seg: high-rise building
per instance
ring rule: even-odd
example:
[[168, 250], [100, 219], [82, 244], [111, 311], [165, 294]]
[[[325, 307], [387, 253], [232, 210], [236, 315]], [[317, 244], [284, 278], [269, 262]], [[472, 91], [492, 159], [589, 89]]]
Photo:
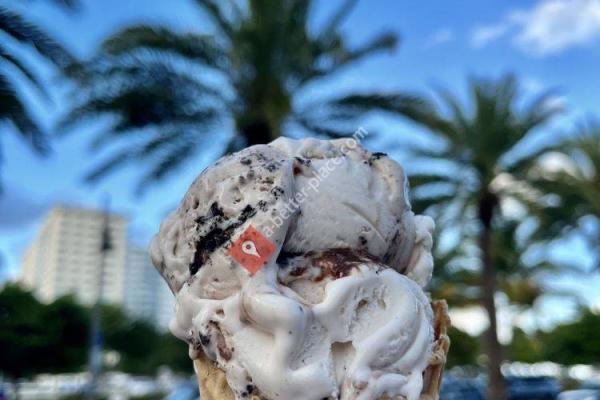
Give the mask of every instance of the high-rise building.
[[34, 292], [40, 300], [50, 302], [63, 295], [72, 294], [83, 304], [92, 305], [96, 300], [99, 288], [100, 271], [103, 271], [103, 301], [123, 306], [130, 316], [144, 319], [163, 329], [167, 327], [174, 314], [174, 298], [168, 286], [152, 264], [147, 249], [127, 245], [127, 221], [125, 217], [117, 214], [110, 214], [108, 219], [110, 246], [103, 264], [103, 257], [101, 251], [105, 214], [99, 211], [62, 206], [57, 206], [50, 211], [37, 236], [25, 252], [22, 261], [22, 283]]
[[109, 214], [108, 223], [111, 247], [103, 260], [101, 249], [105, 214], [99, 211], [63, 206], [57, 206], [51, 210], [43, 224], [38, 235], [25, 252], [22, 264], [23, 283], [32, 290], [43, 301], [49, 302], [65, 294], [73, 294], [83, 304], [94, 304], [98, 294], [101, 270], [103, 286], [103, 301], [110, 303], [122, 303], [124, 295], [124, 276], [126, 256], [127, 219], [119, 214]]
[[147, 249], [135, 247], [129, 247], [127, 253], [125, 280], [125, 284], [124, 305], [127, 312], [132, 316], [149, 320], [162, 329], [166, 329], [170, 321], [174, 314], [174, 297], [167, 284], [154, 267], [151, 262]]

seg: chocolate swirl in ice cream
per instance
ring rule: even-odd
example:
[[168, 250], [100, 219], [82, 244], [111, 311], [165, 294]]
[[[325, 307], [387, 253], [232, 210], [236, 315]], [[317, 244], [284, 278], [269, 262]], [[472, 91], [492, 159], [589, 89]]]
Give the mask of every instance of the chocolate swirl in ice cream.
[[[281, 138], [268, 145], [254, 146], [224, 158], [205, 170], [194, 182], [179, 207], [163, 223], [150, 248], [153, 261], [177, 297], [177, 313], [170, 327], [173, 333], [189, 343], [192, 358], [201, 351], [225, 371], [228, 383], [237, 399], [248, 398], [248, 386], [263, 399], [376, 399], [384, 395], [416, 399], [421, 391], [422, 374], [430, 359], [433, 342], [432, 311], [422, 287], [428, 283], [432, 271], [431, 246], [432, 219], [412, 214], [406, 193], [406, 179], [400, 166], [382, 153], [370, 153], [351, 140], [322, 141], [313, 139], [295, 140]], [[232, 258], [227, 250], [249, 226], [269, 237], [275, 246], [275, 252], [261, 269], [252, 275]]]

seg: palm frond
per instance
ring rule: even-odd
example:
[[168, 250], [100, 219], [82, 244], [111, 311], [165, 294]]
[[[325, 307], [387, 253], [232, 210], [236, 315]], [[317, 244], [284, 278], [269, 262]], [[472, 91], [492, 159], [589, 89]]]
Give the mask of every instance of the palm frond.
[[138, 160], [144, 160], [160, 151], [166, 146], [176, 141], [185, 136], [185, 131], [173, 128], [164, 128], [159, 130], [159, 132], [154, 135], [154, 137], [139, 146], [136, 156]]
[[435, 91], [450, 112], [450, 117], [446, 119], [444, 118], [433, 118], [425, 115], [425, 121], [415, 121], [438, 133], [441, 133], [450, 143], [459, 144], [464, 143], [472, 128], [470, 125], [471, 116], [467, 115], [458, 99], [446, 89], [439, 87]]
[[94, 183], [106, 176], [115, 170], [121, 167], [125, 164], [132, 161], [135, 150], [131, 148], [126, 148], [112, 155], [99, 163], [95, 166], [85, 175], [84, 180], [89, 183]]
[[61, 7], [63, 7], [69, 10], [76, 10], [79, 8], [80, 4], [80, 0], [51, 0], [53, 3]]
[[194, 63], [187, 63], [173, 55], [151, 51], [142, 53], [128, 54], [115, 57], [98, 56], [88, 61], [69, 65], [67, 74], [78, 82], [83, 90], [78, 90], [78, 97], [100, 97], [112, 94], [133, 86], [149, 86], [159, 82], [171, 82], [178, 81], [181, 85], [178, 91], [186, 92], [191, 88], [203, 97], [209, 96], [220, 102], [226, 107], [230, 107], [229, 101], [223, 94], [222, 88], [218, 89], [201, 81], [203, 75], [199, 74]]
[[[431, 291], [434, 298], [445, 298], [454, 307], [458, 308], [472, 306], [478, 304], [481, 298], [480, 281], [480, 275], [477, 270], [463, 269], [455, 270], [449, 267], [444, 262], [443, 256], [436, 254], [435, 261], [436, 269], [434, 273], [433, 278], [428, 288]], [[454, 256], [451, 260], [455, 260]]]
[[17, 41], [23, 44], [32, 46], [43, 56], [57, 65], [62, 67], [72, 63], [73, 59], [69, 52], [48, 36], [41, 30], [29, 22], [22, 16], [16, 13], [0, 7], [0, 31], [2, 31]]
[[103, 50], [108, 54], [116, 56], [130, 53], [142, 49], [149, 49], [167, 52], [172, 52], [182, 56], [215, 68], [225, 68], [224, 64], [225, 60], [223, 51], [220, 49], [214, 40], [207, 36], [194, 33], [177, 33], [166, 27], [159, 26], [139, 25], [135, 25], [126, 28], [116, 33], [104, 41], [102, 45]]
[[25, 64], [22, 60], [4, 49], [0, 43], [0, 61], [3, 61], [11, 65], [28, 81], [46, 98], [48, 98], [48, 93], [46, 88], [41, 81], [31, 69], [30, 67]]
[[[560, 165], [547, 170], [541, 165], [536, 165], [531, 168], [532, 172], [528, 179], [528, 183], [533, 188], [558, 200], [539, 210], [532, 209], [546, 232], [556, 237], [564, 232], [579, 228], [581, 219], [590, 216], [600, 220], [600, 162], [600, 130], [593, 125], [581, 125], [577, 131], [563, 142], [557, 146], [557, 151], [562, 151], [570, 162], [570, 166], [561, 167]], [[598, 241], [590, 240], [592, 247], [597, 246]]]
[[353, 131], [349, 131], [335, 127], [326, 126], [326, 125], [322, 123], [318, 123], [305, 116], [301, 115], [295, 115], [293, 119], [296, 123], [308, 132], [314, 134], [327, 138], [346, 138], [351, 136], [352, 132]]
[[366, 43], [354, 49], [346, 49], [340, 41], [326, 44], [318, 43], [323, 47], [320, 51], [323, 55], [325, 66], [321, 67], [319, 66], [305, 76], [299, 85], [311, 82], [320, 77], [328, 77], [348, 66], [358, 62], [363, 59], [379, 52], [393, 50], [396, 46], [398, 42], [398, 37], [392, 33], [382, 33]]
[[[192, 113], [182, 118], [178, 117], [173, 121], [163, 121], [159, 124], [155, 124], [151, 126], [137, 127], [131, 125], [131, 121], [123, 118], [108, 131], [101, 131], [90, 143], [90, 150], [95, 151], [117, 140], [122, 139], [139, 137], [143, 136], [148, 129], [157, 129], [169, 131], [173, 130], [177, 132], [177, 128], [187, 128], [192, 127], [195, 129], [209, 129], [212, 124], [218, 120], [219, 112], [215, 109], [202, 109]], [[141, 149], [145, 153], [149, 153], [152, 148], [157, 146], [172, 135], [162, 135], [164, 136], [153, 145], [146, 145]]]
[[531, 307], [540, 296], [544, 294], [544, 290], [539, 283], [531, 279], [520, 279], [505, 279], [500, 282], [500, 289], [508, 298], [511, 303], [523, 306], [527, 306]]
[[144, 160], [148, 160], [152, 161], [152, 157], [158, 157], [150, 171], [139, 183], [140, 187], [146, 184], [148, 179], [152, 176], [159, 178], [170, 172], [168, 168], [174, 168], [179, 164], [165, 161], [172, 156], [176, 148], [182, 163], [187, 160], [196, 147], [192, 138], [190, 129], [170, 128], [158, 129], [151, 133], [150, 138], [143, 142], [138, 142], [138, 146], [124, 146], [113, 154], [109, 156], [92, 168], [85, 177], [85, 181], [89, 183], [93, 183], [101, 179], [127, 164]]
[[339, 28], [341, 24], [349, 15], [355, 7], [357, 3], [357, 0], [346, 0], [340, 5], [325, 24], [320, 34], [320, 36], [325, 38], [329, 37], [335, 33]]
[[329, 100], [326, 105], [333, 111], [339, 111], [352, 112], [357, 116], [365, 115], [374, 112], [385, 112], [408, 117], [412, 119], [425, 118], [425, 115], [433, 113], [428, 103], [420, 97], [415, 95], [395, 94], [377, 94], [367, 93], [365, 94], [350, 94]]
[[432, 207], [445, 207], [452, 201], [456, 200], [456, 194], [431, 193], [426, 195], [420, 196], [414, 196], [410, 198], [411, 208], [418, 214], [427, 214], [429, 209]]
[[595, 170], [591, 173], [596, 173], [596, 176], [600, 175], [600, 122], [594, 120], [590, 120], [584, 123], [581, 123], [571, 139], [566, 141], [565, 146], [567, 151], [573, 154], [576, 153], [580, 153], [589, 160], [591, 167]]
[[[562, 105], [552, 104], [551, 101], [554, 95], [551, 91], [540, 95], [529, 104], [520, 112], [507, 118], [507, 122], [515, 121], [504, 130], [507, 137], [506, 143], [503, 147], [505, 154], [509, 154], [520, 147], [533, 131], [546, 124], [553, 118], [563, 111]], [[527, 167], [531, 167], [531, 161], [535, 162], [535, 158], [543, 154], [544, 150], [551, 151], [557, 147], [551, 140], [556, 138], [556, 134], [552, 131], [547, 131], [545, 135], [548, 144], [543, 148], [523, 156], [520, 161], [513, 164], [509, 164], [508, 168], [515, 173], [518, 171], [525, 171]]]
[[452, 152], [452, 148], [447, 147], [441, 148], [422, 147], [421, 145], [415, 145], [409, 144], [403, 148], [411, 155], [411, 159], [413, 159], [416, 161], [433, 161], [431, 160], [444, 161], [450, 163], [457, 163], [461, 160], [455, 160]]
[[539, 162], [542, 156], [546, 155], [552, 152], [560, 150], [562, 144], [546, 144], [548, 145], [543, 145], [531, 152], [523, 155], [506, 163], [506, 171], [514, 176], [518, 179], [528, 179], [528, 176], [531, 171]]
[[183, 142], [174, 145], [159, 161], [149, 172], [144, 175], [138, 184], [136, 189], [136, 193], [141, 194], [146, 190], [149, 184], [164, 179], [167, 175], [171, 173], [188, 160], [193, 155], [197, 147], [188, 142]]
[[415, 188], [441, 183], [455, 185], [459, 184], [461, 180], [460, 176], [455, 175], [443, 174], [417, 173], [409, 175], [409, 182], [411, 187]]
[[14, 86], [7, 79], [4, 75], [0, 74], [0, 122], [7, 122], [12, 123], [30, 146], [38, 153], [43, 155], [48, 153], [49, 149], [46, 136], [35, 119], [22, 101]]
[[93, 93], [80, 104], [72, 108], [59, 125], [63, 132], [68, 132], [68, 128], [88, 118], [95, 118], [99, 115], [108, 114], [121, 117], [115, 129], [122, 130], [134, 129], [163, 124], [204, 122], [213, 117], [217, 117], [216, 107], [210, 105], [210, 99], [214, 92], [209, 88], [191, 77], [178, 73], [163, 65], [157, 65], [152, 70], [141, 69], [141, 74], [129, 74], [125, 72], [124, 76], [129, 77], [129, 83], [122, 87], [118, 85], [110, 85], [106, 88]]
[[530, 103], [522, 113], [521, 120], [519, 126], [523, 136], [528, 133], [533, 129], [547, 122], [552, 118], [564, 111], [564, 107], [560, 104], [554, 101], [556, 95], [554, 91], [547, 91], [539, 96]]
[[232, 21], [226, 17], [225, 13], [220, 6], [221, 2], [216, 1], [212, 0], [194, 0], [200, 7], [206, 11], [209, 16], [213, 21], [218, 29], [230, 40], [234, 37], [235, 33], [235, 28]]

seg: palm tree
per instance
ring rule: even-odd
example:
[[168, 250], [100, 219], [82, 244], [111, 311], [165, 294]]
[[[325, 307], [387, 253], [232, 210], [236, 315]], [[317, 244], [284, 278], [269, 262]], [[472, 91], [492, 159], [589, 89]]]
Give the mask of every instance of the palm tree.
[[[531, 307], [540, 296], [554, 293], [543, 285], [539, 278], [544, 274], [562, 268], [547, 258], [543, 250], [552, 238], [539, 229], [519, 235], [518, 230], [521, 226], [521, 220], [510, 219], [497, 223], [492, 234], [491, 259], [497, 273], [497, 290], [507, 295], [510, 305], [522, 308]], [[464, 307], [478, 305], [481, 299], [482, 277], [480, 273], [476, 234], [465, 234], [460, 237], [460, 244], [444, 249], [446, 243], [438, 244], [435, 249], [435, 269], [429, 289], [435, 298], [444, 298], [454, 307]], [[535, 257], [523, 257], [535, 252]], [[444, 226], [437, 226], [437, 230], [444, 230]]]
[[[362, 93], [350, 92], [332, 95], [315, 91], [315, 85], [375, 53], [393, 49], [398, 41], [393, 33], [383, 33], [358, 46], [350, 48], [340, 33], [340, 26], [356, 4], [357, 0], [346, 0], [319, 30], [314, 31], [307, 26], [313, 2], [305, 0], [275, 0], [237, 1], [195, 0], [195, 4], [208, 16], [216, 32], [212, 35], [177, 31], [165, 26], [137, 25], [125, 28], [105, 40], [99, 54], [93, 59], [71, 70], [81, 83], [76, 104], [65, 119], [64, 130], [82, 120], [102, 115], [110, 116], [110, 126], [91, 141], [91, 149], [96, 150], [110, 143], [122, 145], [92, 169], [86, 179], [93, 182], [129, 162], [147, 162], [150, 168], [140, 181], [140, 188], [174, 170], [211, 142], [223, 141], [222, 152], [234, 151], [244, 146], [268, 142], [291, 130], [329, 137], [347, 136], [354, 131], [360, 118], [373, 111], [408, 112], [419, 103], [416, 98], [395, 94]], [[228, 122], [233, 124], [233, 133], [226, 128]]]
[[[590, 246], [596, 257], [596, 269], [600, 268], [600, 123], [592, 121], [580, 125], [574, 134], [570, 135], [561, 145], [558, 149], [561, 153], [552, 153], [553, 162], [541, 163], [536, 169], [530, 180], [532, 187], [544, 193], [551, 193], [559, 199], [559, 203], [554, 203], [538, 216], [544, 229], [557, 235], [577, 228], [587, 238]], [[591, 226], [585, 229], [585, 220], [589, 220]]]
[[[33, 48], [42, 58], [58, 67], [65, 66], [73, 61], [65, 49], [54, 41], [43, 31], [31, 23], [17, 11], [0, 4], [0, 34], [4, 36], [0, 44], [0, 127], [12, 126], [27, 142], [33, 150], [40, 154], [46, 154], [48, 150], [48, 145], [46, 136], [30, 109], [29, 109], [23, 96], [21, 83], [25, 81], [34, 86], [42, 96], [47, 96], [47, 90], [36, 74], [35, 69], [28, 65], [18, 51], [14, 51], [15, 47], [26, 48]], [[55, 2], [71, 7], [75, 5], [72, 0], [55, 0]]]
[[516, 156], [517, 151], [522, 151], [521, 145], [531, 132], [540, 127], [560, 110], [549, 102], [550, 94], [545, 93], [526, 105], [518, 103], [519, 97], [518, 84], [513, 76], [509, 75], [497, 80], [471, 79], [469, 92], [473, 103], [464, 108], [457, 99], [445, 91], [440, 91], [440, 96], [448, 110], [419, 114], [413, 119], [430, 130], [442, 145], [438, 148], [414, 149], [415, 157], [429, 161], [427, 165], [431, 171], [438, 164], [437, 172], [416, 173], [410, 180], [415, 189], [415, 206], [436, 213], [446, 225], [474, 230], [477, 237], [478, 259], [477, 267], [480, 272], [480, 300], [489, 318], [489, 326], [485, 335], [490, 380], [489, 399], [506, 399], [506, 393], [500, 369], [503, 357], [497, 334], [496, 308], [494, 298], [499, 289], [498, 276], [500, 265], [495, 263], [497, 255], [494, 251], [494, 232], [507, 220], [501, 204], [526, 181], [529, 169], [547, 149], [541, 148], [527, 154]]

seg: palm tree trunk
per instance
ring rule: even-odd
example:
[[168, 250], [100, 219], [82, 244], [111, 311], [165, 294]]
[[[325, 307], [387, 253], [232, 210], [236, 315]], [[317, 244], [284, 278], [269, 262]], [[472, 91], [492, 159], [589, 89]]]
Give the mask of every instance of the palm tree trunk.
[[243, 125], [240, 130], [242, 135], [246, 140], [248, 146], [259, 144], [264, 144], [268, 143], [274, 139], [272, 130], [270, 124], [265, 120], [255, 119]]
[[479, 216], [482, 227], [480, 235], [480, 247], [483, 271], [482, 274], [482, 302], [488, 316], [489, 322], [489, 327], [485, 334], [485, 340], [488, 363], [488, 375], [489, 379], [488, 390], [488, 400], [506, 400], [506, 390], [504, 380], [500, 369], [503, 359], [502, 348], [499, 342], [497, 332], [497, 317], [494, 297], [497, 287], [497, 274], [491, 259], [491, 246], [492, 220], [495, 208], [498, 202], [497, 197], [493, 194], [488, 192], [483, 194], [480, 200], [479, 207]]

